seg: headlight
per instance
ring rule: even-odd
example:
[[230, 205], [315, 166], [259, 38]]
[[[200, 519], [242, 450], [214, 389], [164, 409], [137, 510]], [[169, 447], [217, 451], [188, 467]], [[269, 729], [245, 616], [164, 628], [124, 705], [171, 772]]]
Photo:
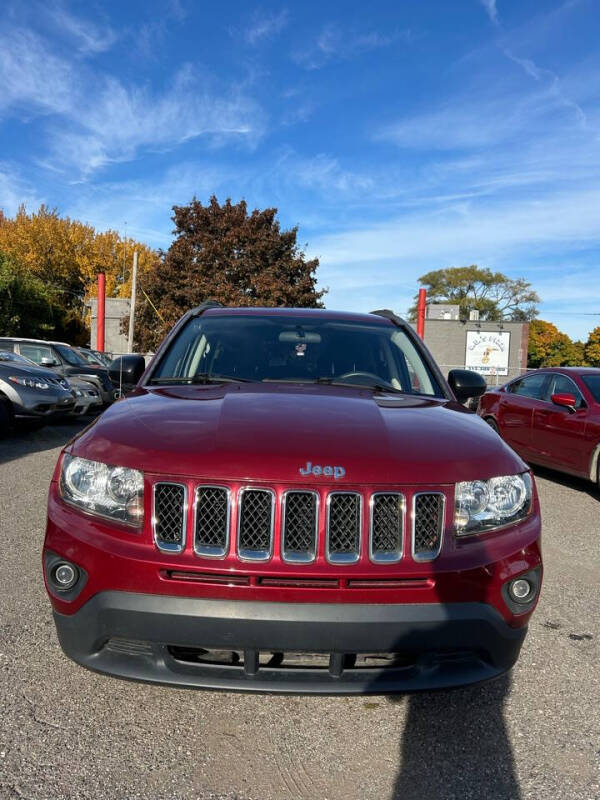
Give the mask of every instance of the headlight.
[[71, 388], [70, 383], [65, 379], [63, 378], [58, 380], [61, 386], [65, 389], [70, 390]]
[[46, 390], [50, 388], [50, 385], [41, 379], [37, 378], [32, 378], [20, 376], [9, 376], [9, 380], [17, 384], [31, 388], [35, 389]]
[[139, 527], [143, 522], [143, 473], [134, 469], [109, 465], [65, 454], [62, 464], [60, 482], [60, 491], [64, 500], [91, 513]]
[[532, 496], [532, 481], [529, 472], [518, 475], [502, 476], [483, 481], [463, 482], [456, 484], [455, 497], [455, 532], [457, 536], [475, 534], [493, 530], [515, 522], [527, 516], [531, 510]]

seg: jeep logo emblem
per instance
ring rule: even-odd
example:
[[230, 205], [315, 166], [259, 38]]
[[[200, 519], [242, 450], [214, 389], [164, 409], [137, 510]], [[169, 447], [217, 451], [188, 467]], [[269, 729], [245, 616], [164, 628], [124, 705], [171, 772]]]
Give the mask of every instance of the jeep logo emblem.
[[334, 477], [335, 481], [345, 476], [346, 472], [345, 468], [341, 466], [331, 466], [329, 465], [323, 466], [316, 464], [313, 465], [311, 461], [307, 461], [306, 466], [299, 469], [300, 474], [304, 476], [312, 475], [317, 476], [322, 475], [328, 477]]

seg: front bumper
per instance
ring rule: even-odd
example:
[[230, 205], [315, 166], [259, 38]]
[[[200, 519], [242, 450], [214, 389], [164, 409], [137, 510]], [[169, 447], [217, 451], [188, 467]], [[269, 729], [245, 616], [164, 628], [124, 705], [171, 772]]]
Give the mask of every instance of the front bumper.
[[516, 661], [527, 629], [510, 627], [492, 606], [482, 602], [406, 604], [277, 603], [151, 595], [117, 591], [105, 591], [93, 596], [73, 615], [54, 613], [60, 643], [67, 656], [88, 668], [123, 678], [198, 688], [308, 694], [381, 694], [456, 687], [492, 679], [509, 670]]

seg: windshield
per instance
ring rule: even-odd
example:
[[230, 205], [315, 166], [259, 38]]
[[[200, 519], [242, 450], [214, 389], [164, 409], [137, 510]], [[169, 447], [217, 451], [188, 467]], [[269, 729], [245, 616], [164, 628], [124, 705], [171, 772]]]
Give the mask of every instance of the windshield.
[[69, 364], [75, 366], [87, 366], [87, 362], [73, 349], [64, 345], [55, 345], [56, 349], [64, 360]]
[[246, 381], [308, 381], [337, 382], [371, 386], [409, 393], [442, 396], [440, 389], [423, 359], [406, 333], [395, 326], [323, 318], [317, 319], [304, 317], [219, 315], [214, 317], [199, 317], [191, 319], [178, 335], [152, 374], [151, 382], [186, 381], [195, 377], [209, 379], [213, 376]]
[[600, 403], [600, 373], [596, 374], [583, 376], [583, 380], [586, 385], [592, 394], [596, 402]]
[[97, 366], [99, 365], [104, 366], [100, 359], [93, 353], [80, 348], [79, 347], [76, 351], [79, 356], [87, 363]]

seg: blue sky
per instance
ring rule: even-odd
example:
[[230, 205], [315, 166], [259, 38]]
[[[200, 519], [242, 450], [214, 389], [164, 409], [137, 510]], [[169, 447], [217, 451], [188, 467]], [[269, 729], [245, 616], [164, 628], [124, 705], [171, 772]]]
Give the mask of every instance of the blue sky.
[[364, 310], [385, 306], [406, 313], [420, 275], [432, 269], [475, 263], [529, 279], [542, 297], [541, 316], [578, 338], [600, 323], [600, 12], [598, 1], [422, 0], [263, 3], [180, 0], [57, 2], [4, 2], [0, 23], [0, 206], [11, 215], [21, 201], [33, 209], [42, 201], [67, 214], [165, 248], [171, 239], [170, 207], [196, 197], [245, 198], [251, 207], [277, 206], [283, 226], [299, 225], [299, 240], [320, 259], [319, 284], [329, 287], [328, 307]]

